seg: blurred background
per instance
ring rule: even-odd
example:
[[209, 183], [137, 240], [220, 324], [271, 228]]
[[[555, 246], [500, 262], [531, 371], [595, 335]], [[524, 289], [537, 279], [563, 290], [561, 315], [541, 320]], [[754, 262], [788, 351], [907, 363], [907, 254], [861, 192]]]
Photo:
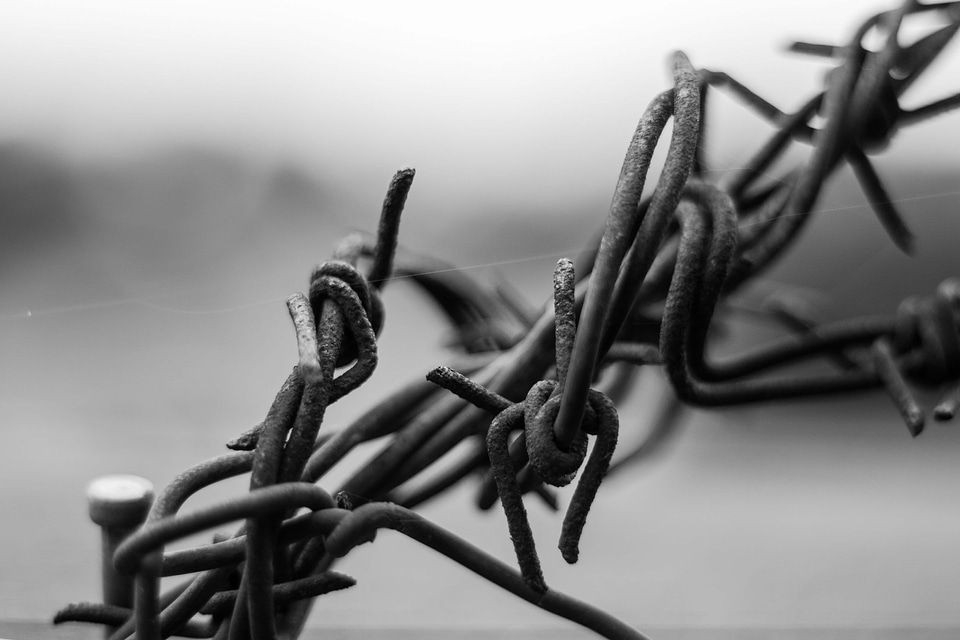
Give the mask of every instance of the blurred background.
[[[484, 282], [509, 281], [535, 306], [547, 299], [555, 260], [578, 255], [601, 227], [629, 138], [645, 105], [669, 84], [668, 55], [682, 48], [696, 66], [728, 72], [787, 111], [819, 90], [829, 62], [784, 51], [794, 38], [839, 45], [883, 2], [731, 2], [484, 3], [468, 6], [445, 3], [5, 2], [0, 31], [0, 418], [2, 425], [0, 635], [14, 636], [69, 602], [99, 599], [99, 533], [86, 517], [85, 484], [102, 473], [136, 473], [161, 487], [187, 466], [222, 453], [225, 442], [261, 420], [297, 354], [284, 301], [349, 231], [374, 229], [389, 178], [402, 165], [418, 168], [400, 231], [404, 247], [449, 261]], [[912, 441], [886, 396], [870, 392], [844, 398], [687, 413], [664, 454], [605, 483], [586, 529], [580, 564], [567, 567], [553, 550], [561, 519], [534, 501], [530, 508], [549, 583], [646, 629], [910, 629], [933, 633], [960, 626], [958, 540], [960, 530], [957, 426], [934, 424]], [[736, 340], [755, 342], [778, 334], [774, 325], [750, 312], [775, 293], [801, 294], [822, 321], [893, 310], [905, 295], [929, 293], [945, 277], [959, 274], [956, 249], [960, 233], [960, 116], [954, 113], [901, 132], [876, 163], [918, 241], [915, 257], [902, 256], [887, 239], [846, 169], [839, 172], [821, 198], [816, 218], [788, 256], [739, 296]], [[385, 533], [342, 563], [359, 586], [320, 599], [310, 625], [318, 627], [570, 630], [567, 626], [400, 537]], [[334, 429], [391, 389], [446, 360], [446, 327], [410, 286], [398, 281], [386, 290], [387, 317], [376, 378], [327, 414]], [[707, 161], [718, 174], [743, 162], [772, 129], [757, 116], [720, 91], [712, 92]], [[501, 513], [473, 508], [474, 486], [464, 486], [423, 509], [426, 516], [509, 562], [513, 553]], [[960, 91], [960, 51], [956, 42], [902, 100], [908, 109]], [[626, 446], [643, 438], [662, 381], [645, 372], [641, 391], [620, 410]], [[244, 478], [191, 500], [188, 510], [245, 491]]]

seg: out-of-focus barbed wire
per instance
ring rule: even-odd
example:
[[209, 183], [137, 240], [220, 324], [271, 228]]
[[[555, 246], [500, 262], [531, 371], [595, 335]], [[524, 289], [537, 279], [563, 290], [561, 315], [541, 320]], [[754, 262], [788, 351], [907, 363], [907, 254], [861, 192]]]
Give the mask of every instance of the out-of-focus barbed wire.
[[[793, 50], [838, 59], [825, 87], [795, 113], [784, 113], [725, 73], [695, 69], [682, 52], [671, 57], [674, 86], [650, 102], [629, 145], [604, 230], [576, 276], [571, 262], [561, 259], [555, 274], [553, 304], [537, 314], [508, 290], [487, 288], [464, 274], [425, 259], [396, 254], [400, 216], [414, 177], [412, 168], [399, 171], [389, 185], [376, 237], [351, 236], [312, 274], [308, 293], [291, 296], [287, 303], [296, 332], [300, 358], [261, 424], [228, 443], [233, 451], [184, 471], [161, 492], [144, 522], [112, 554], [115, 571], [136, 577], [133, 604], [77, 603], [58, 612], [54, 622], [80, 621], [105, 624], [111, 638], [213, 637], [234, 639], [296, 637], [303, 628], [314, 597], [354, 585], [354, 579], [331, 570], [337, 560], [384, 528], [397, 530], [537, 606], [612, 638], [643, 638], [642, 634], [611, 615], [552, 589], [541, 569], [523, 500], [532, 491], [556, 508], [555, 491], [581, 475], [567, 511], [558, 545], [566, 561], [575, 563], [589, 508], [610, 466], [620, 427], [615, 405], [629, 392], [637, 366], [661, 366], [675, 393], [656, 411], [659, 421], [648, 440], [620, 458], [623, 463], [649, 455], [677, 420], [679, 403], [726, 405], [885, 387], [914, 437], [923, 429], [924, 413], [911, 392], [912, 383], [947, 388], [934, 417], [950, 420], [960, 403], [960, 279], [948, 279], [930, 296], [907, 299], [894, 314], [818, 325], [785, 303], [777, 312], [791, 330], [784, 338], [718, 362], [708, 355], [717, 303], [755, 277], [791, 246], [810, 217], [823, 185], [840, 165], [850, 164], [880, 222], [898, 247], [910, 252], [914, 240], [867, 155], [887, 145], [897, 129], [960, 106], [960, 93], [906, 112], [898, 101], [960, 29], [960, 2], [910, 2], [867, 19], [844, 46], [797, 43]], [[425, 289], [456, 330], [458, 356], [381, 400], [340, 432], [321, 432], [325, 409], [367, 380], [377, 364], [377, 337], [386, 317], [380, 289], [398, 275]], [[485, 471], [477, 499], [481, 509], [502, 501], [519, 572], [411, 510], [477, 471]], [[714, 88], [728, 89], [778, 128], [744, 167], [710, 182], [703, 155], [707, 97]], [[179, 512], [188, 496], [226, 478], [250, 473], [250, 493], [201, 511]], [[330, 493], [318, 484], [355, 446], [377, 440], [382, 448]], [[168, 542], [232, 522], [242, 522], [234, 534], [194, 548], [165, 552]], [[670, 118], [674, 121], [664, 168], [649, 198], [641, 198], [651, 159]], [[945, 24], [910, 44], [900, 43], [901, 24], [921, 12], [939, 17]], [[794, 141], [812, 146], [807, 163], [776, 175], [773, 166]], [[805, 360], [821, 360], [833, 370], [813, 377], [791, 373], [790, 366]], [[193, 573], [191, 580], [162, 594], [161, 577]], [[867, 51], [862, 40], [873, 29], [884, 37], [882, 48]], [[449, 454], [464, 441], [472, 444], [454, 461]]]

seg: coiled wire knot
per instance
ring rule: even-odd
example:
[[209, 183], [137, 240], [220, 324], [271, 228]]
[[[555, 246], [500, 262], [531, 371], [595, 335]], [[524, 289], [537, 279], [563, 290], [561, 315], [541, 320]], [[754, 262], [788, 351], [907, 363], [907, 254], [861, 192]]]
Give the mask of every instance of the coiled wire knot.
[[909, 297], [900, 304], [896, 314], [896, 327], [892, 339], [892, 347], [897, 354], [917, 353], [917, 362], [910, 372], [911, 376], [920, 382], [930, 385], [941, 384], [960, 375], [960, 335], [958, 329], [957, 317], [960, 312], [960, 279], [950, 279], [941, 283], [934, 294], [923, 298]]
[[[579, 542], [588, 513], [611, 460], [618, 439], [619, 421], [614, 403], [600, 391], [589, 388], [581, 422], [568, 441], [556, 433], [555, 426], [575, 335], [575, 310], [573, 265], [568, 259], [559, 260], [554, 276], [557, 380], [541, 380], [531, 386], [522, 402], [513, 403], [447, 367], [438, 367], [427, 376], [428, 380], [446, 388], [483, 409], [496, 413], [486, 434], [487, 453], [523, 578], [530, 587], [540, 592], [547, 590], [516, 474], [527, 460], [540, 479], [553, 486], [561, 487], [571, 483], [587, 457], [589, 435], [596, 435], [596, 442], [565, 516], [558, 545], [565, 560], [574, 564], [579, 558]], [[511, 448], [509, 438], [512, 431], [521, 431]]]
[[933, 412], [937, 420], [951, 420], [960, 405], [960, 290], [960, 279], [952, 278], [941, 283], [933, 295], [921, 298], [909, 297], [899, 305], [891, 333], [877, 338], [872, 347], [873, 363], [877, 376], [893, 400], [912, 435], [916, 436], [923, 430], [924, 414], [904, 379], [904, 373], [917, 382], [929, 386], [937, 386], [953, 382]]
[[577, 474], [587, 456], [588, 444], [587, 433], [597, 435], [597, 440], [565, 515], [558, 546], [567, 563], [575, 563], [579, 556], [579, 542], [590, 508], [609, 465], [617, 442], [619, 422], [614, 404], [604, 393], [591, 389], [583, 423], [567, 449], [561, 447], [554, 434], [554, 423], [561, 395], [549, 396], [557, 387], [558, 381], [544, 380], [534, 385], [523, 402], [511, 405], [499, 413], [492, 421], [486, 439], [491, 468], [508, 524], [522, 574], [529, 585], [539, 591], [547, 591], [535, 546], [509, 446], [509, 432], [521, 428], [530, 465], [545, 483], [559, 487], [569, 484]]
[[[560, 395], [551, 395], [558, 387], [558, 381], [543, 380], [531, 387], [524, 401], [523, 423], [526, 442], [526, 448], [531, 465], [544, 482], [556, 487], [566, 486], [572, 481], [586, 457], [588, 446], [587, 434], [597, 435], [597, 414], [592, 402], [588, 404], [581, 428], [566, 448], [561, 448], [556, 439], [554, 431], [554, 422], [558, 413], [561, 399]], [[603, 395], [591, 389], [591, 400]]]
[[[318, 325], [322, 316], [323, 302], [329, 299], [337, 301], [344, 313], [350, 332], [344, 338], [336, 363], [336, 367], [343, 367], [358, 359], [362, 361], [367, 354], [359, 345], [369, 343], [368, 336], [359, 335], [365, 333], [367, 324], [372, 330], [374, 337], [379, 336], [384, 320], [384, 306], [378, 290], [372, 287], [354, 265], [342, 260], [330, 260], [315, 268], [310, 278], [309, 301]], [[350, 290], [354, 295], [357, 301], [350, 300]]]

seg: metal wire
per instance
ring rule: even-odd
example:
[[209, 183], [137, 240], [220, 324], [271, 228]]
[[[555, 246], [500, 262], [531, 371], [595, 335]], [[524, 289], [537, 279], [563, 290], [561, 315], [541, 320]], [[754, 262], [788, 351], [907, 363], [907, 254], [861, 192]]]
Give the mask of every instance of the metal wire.
[[[400, 216], [414, 177], [412, 168], [399, 171], [388, 186], [376, 238], [350, 237], [311, 275], [308, 292], [287, 300], [298, 342], [299, 362], [282, 386], [262, 423], [227, 444], [237, 451], [200, 464], [180, 475], [161, 493], [145, 523], [119, 546], [112, 560], [118, 571], [137, 576], [134, 609], [91, 603], [72, 604], [56, 614], [55, 623], [77, 621], [116, 627], [112, 638], [214, 637], [235, 639], [293, 637], [302, 629], [314, 597], [356, 584], [330, 567], [383, 527], [396, 529], [525, 600], [610, 638], [643, 638], [642, 634], [600, 610], [554, 591], [544, 577], [524, 506], [524, 492], [534, 491], [554, 505], [557, 497], [543, 483], [561, 487], [581, 474], [560, 533], [563, 558], [574, 563], [590, 506], [610, 466], [619, 431], [616, 405], [637, 366], [661, 366], [675, 393], [661, 406], [651, 438], [621, 459], [615, 469], [645, 457], [674, 430], [681, 402], [703, 405], [747, 403], [885, 387], [914, 437], [922, 431], [924, 414], [910, 387], [915, 384], [946, 388], [933, 414], [939, 421], [953, 418], [960, 403], [960, 280], [949, 279], [929, 296], [907, 300], [894, 314], [819, 325], [787, 303], [777, 312], [791, 331], [782, 338], [718, 362], [709, 356], [711, 327], [720, 302], [767, 267], [793, 244], [812, 212], [825, 181], [845, 162], [851, 166], [887, 234], [906, 252], [915, 242], [866, 154], [886, 146], [898, 128], [960, 106], [960, 94], [905, 112], [897, 102], [960, 29], [960, 1], [922, 5], [909, 0], [900, 7], [868, 18], [843, 47], [798, 42], [793, 51], [840, 59], [826, 85], [793, 114], [785, 113], [725, 73], [695, 69], [681, 52], [671, 58], [674, 86], [653, 99], [631, 139], [604, 230], [577, 279], [570, 261], [560, 261], [555, 274], [553, 304], [539, 314], [509, 291], [489, 289], [463, 273], [397, 250]], [[376, 338], [385, 320], [380, 290], [395, 275], [406, 276], [427, 293], [454, 328], [459, 357], [400, 388], [338, 433], [320, 433], [326, 408], [367, 380], [377, 364]], [[394, 501], [415, 506], [489, 466], [481, 485], [481, 507], [501, 500], [520, 570], [516, 571]], [[742, 170], [708, 182], [703, 153], [707, 88], [729, 90], [777, 128]], [[249, 471], [250, 493], [200, 511], [179, 513], [187, 496], [217, 481]], [[379, 440], [383, 447], [331, 494], [317, 484], [360, 443]], [[188, 549], [164, 551], [166, 543], [232, 520], [243, 523], [231, 537]], [[674, 126], [664, 169], [650, 199], [641, 198], [651, 157], [670, 117]], [[918, 13], [935, 13], [948, 23], [907, 47], [899, 43], [900, 25]], [[781, 173], [772, 187], [758, 184], [793, 141], [813, 147], [807, 164]], [[801, 360], [824, 361], [833, 372], [813, 378], [790, 373], [790, 366]], [[195, 574], [190, 581], [161, 594], [161, 576]], [[861, 40], [873, 28], [885, 36], [883, 48], [868, 52]], [[437, 471], [452, 449], [465, 441], [472, 443], [466, 456]], [[366, 276], [357, 266], [369, 260]]]

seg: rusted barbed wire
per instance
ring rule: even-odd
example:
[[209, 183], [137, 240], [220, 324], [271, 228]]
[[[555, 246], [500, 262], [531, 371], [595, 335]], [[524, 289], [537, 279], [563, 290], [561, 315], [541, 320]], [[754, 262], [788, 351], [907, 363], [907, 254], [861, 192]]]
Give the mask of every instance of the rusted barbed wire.
[[[671, 57], [673, 88], [658, 95], [645, 111], [630, 142], [603, 234], [589, 249], [577, 279], [571, 262], [561, 259], [554, 274], [554, 303], [537, 316], [514, 296], [490, 289], [446, 265], [398, 251], [399, 220], [414, 177], [413, 169], [400, 170], [389, 184], [376, 237], [350, 237], [311, 275], [308, 293], [291, 296], [287, 304], [297, 337], [299, 359], [261, 424], [227, 444], [234, 451], [184, 471], [160, 494], [145, 523], [119, 546], [112, 560], [118, 571], [137, 575], [134, 608], [83, 602], [61, 610], [54, 622], [81, 621], [116, 627], [110, 638], [216, 637], [233, 639], [295, 637], [302, 629], [314, 597], [354, 585], [354, 579], [331, 570], [337, 560], [384, 528], [396, 529], [514, 594], [609, 638], [643, 638], [642, 634], [604, 612], [554, 591], [544, 578], [524, 507], [523, 494], [533, 490], [555, 507], [557, 496], [543, 484], [562, 487], [581, 474], [561, 528], [560, 549], [567, 562], [577, 561], [577, 547], [590, 506], [607, 471], [650, 454], [677, 422], [679, 401], [702, 405], [725, 405], [886, 387], [914, 437], [923, 429], [923, 413], [909, 385], [947, 387], [933, 416], [950, 420], [960, 403], [960, 279], [947, 279], [932, 295], [906, 300], [894, 314], [819, 325], [787, 307], [779, 311], [791, 332], [778, 340], [717, 362], [708, 355], [711, 332], [721, 302], [787, 251], [811, 215], [823, 184], [842, 163], [849, 163], [886, 231], [901, 250], [910, 251], [913, 239], [866, 154], [886, 145], [898, 128], [960, 106], [960, 94], [905, 112], [898, 101], [960, 29], [960, 2], [907, 3], [867, 19], [844, 47], [798, 43], [793, 50], [840, 59], [824, 89], [788, 115], [723, 72], [695, 69], [682, 52]], [[320, 432], [326, 408], [367, 380], [377, 364], [377, 337], [386, 317], [379, 290], [395, 276], [411, 280], [435, 301], [455, 329], [457, 358], [400, 388], [337, 433]], [[519, 573], [409, 509], [478, 471], [484, 472], [478, 503], [487, 508], [500, 496], [515, 549]], [[729, 89], [778, 129], [743, 168], [710, 182], [702, 153], [709, 87]], [[638, 366], [661, 366], [676, 395], [665, 398], [650, 438], [611, 464], [618, 436], [617, 404]], [[179, 513], [186, 498], [214, 482], [250, 472], [250, 493], [203, 510]], [[329, 493], [317, 484], [358, 445], [372, 440], [384, 443], [365, 464]], [[905, 47], [899, 37], [902, 23], [917, 13], [935, 13], [948, 23]], [[650, 198], [641, 198], [651, 158], [669, 119], [674, 123], [663, 171]], [[230, 522], [242, 522], [233, 534], [194, 548], [166, 551], [168, 542]], [[775, 163], [794, 140], [812, 146], [807, 164], [768, 179]], [[820, 359], [833, 370], [814, 378], [791, 372], [793, 364]], [[869, 52], [861, 42], [871, 29], [885, 36], [881, 49]], [[193, 578], [161, 594], [161, 577], [188, 574]], [[439, 464], [463, 441], [471, 444], [465, 455], [437, 471]]]

